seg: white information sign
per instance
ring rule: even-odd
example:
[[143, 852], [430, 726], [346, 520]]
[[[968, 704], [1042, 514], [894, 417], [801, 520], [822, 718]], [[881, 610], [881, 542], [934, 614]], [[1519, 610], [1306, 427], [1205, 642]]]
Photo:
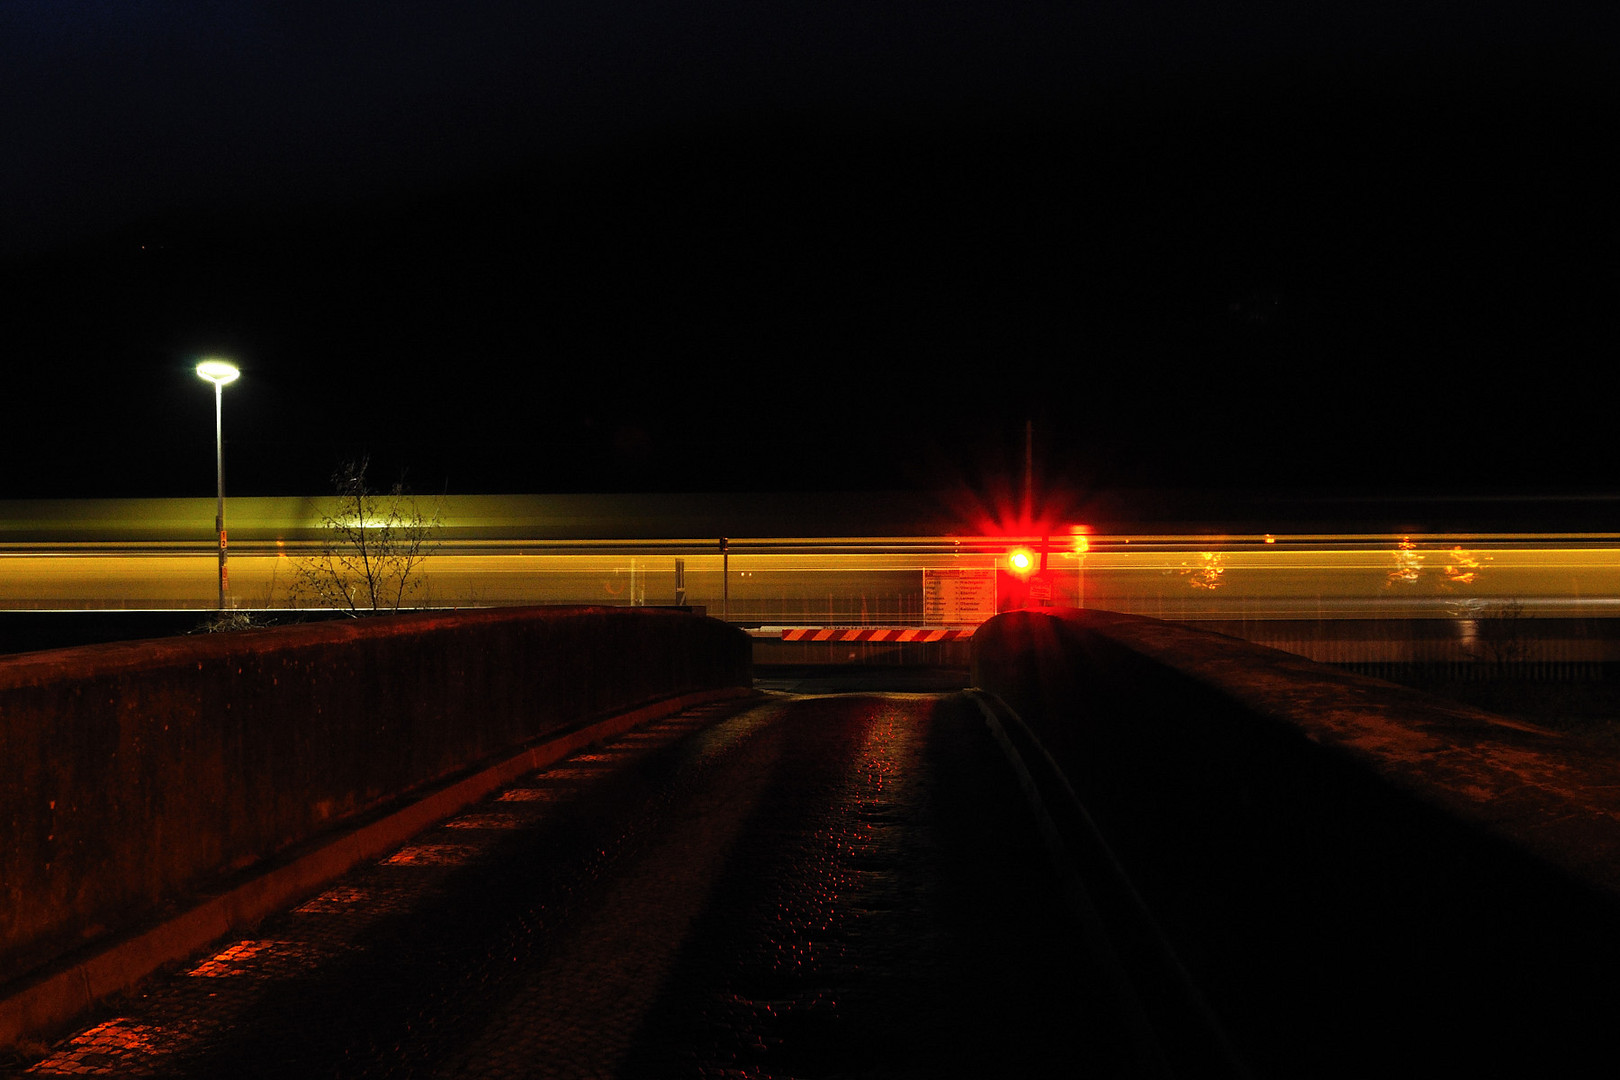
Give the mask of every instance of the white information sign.
[[923, 612], [925, 624], [935, 626], [977, 625], [996, 615], [996, 571], [992, 568], [974, 569], [924, 569], [923, 574]]

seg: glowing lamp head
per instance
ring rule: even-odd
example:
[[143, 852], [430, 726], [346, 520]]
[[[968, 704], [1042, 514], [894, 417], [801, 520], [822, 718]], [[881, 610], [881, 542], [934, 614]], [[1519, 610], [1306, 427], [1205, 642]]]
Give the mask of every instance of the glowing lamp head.
[[1021, 576], [1026, 575], [1034, 568], [1035, 562], [1033, 554], [1027, 549], [1019, 548], [1009, 553], [1008, 560], [1010, 569], [1016, 574]]
[[241, 374], [236, 366], [226, 361], [218, 359], [205, 359], [197, 365], [196, 371], [199, 376], [221, 387], [235, 381]]

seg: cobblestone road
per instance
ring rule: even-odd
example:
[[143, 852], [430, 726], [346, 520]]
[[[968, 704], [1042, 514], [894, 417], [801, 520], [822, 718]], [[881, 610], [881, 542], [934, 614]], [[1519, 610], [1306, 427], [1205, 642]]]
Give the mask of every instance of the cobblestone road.
[[1061, 905], [1027, 808], [970, 698], [960, 694], [771, 695], [672, 716], [526, 778], [237, 940], [151, 980], [73, 1036], [19, 1064], [21, 1076], [299, 1077], [927, 1077], [1128, 1074], [1106, 995], [1095, 987], [1075, 925]]

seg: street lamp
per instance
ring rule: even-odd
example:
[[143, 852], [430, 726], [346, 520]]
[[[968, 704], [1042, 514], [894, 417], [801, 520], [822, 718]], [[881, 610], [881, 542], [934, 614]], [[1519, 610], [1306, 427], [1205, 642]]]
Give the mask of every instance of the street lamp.
[[240, 372], [232, 363], [218, 359], [205, 359], [196, 366], [197, 375], [214, 384], [216, 400], [216, 461], [217, 495], [216, 530], [218, 538], [218, 606], [221, 611], [225, 610], [227, 583], [227, 554], [224, 506], [222, 415], [223, 387], [239, 378]]

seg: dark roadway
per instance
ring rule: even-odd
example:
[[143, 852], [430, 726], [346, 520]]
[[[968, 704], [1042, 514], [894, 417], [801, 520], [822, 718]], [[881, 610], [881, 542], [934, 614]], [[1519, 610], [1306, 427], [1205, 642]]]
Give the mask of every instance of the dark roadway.
[[262, 925], [256, 934], [156, 977], [63, 1041], [20, 1064], [27, 1074], [192, 1077], [918, 1077], [1040, 1074], [1137, 1075], [1124, 1028], [1059, 890], [1027, 805], [970, 696], [956, 692], [820, 695], [767, 690], [761, 697], [678, 714], [530, 776]]

